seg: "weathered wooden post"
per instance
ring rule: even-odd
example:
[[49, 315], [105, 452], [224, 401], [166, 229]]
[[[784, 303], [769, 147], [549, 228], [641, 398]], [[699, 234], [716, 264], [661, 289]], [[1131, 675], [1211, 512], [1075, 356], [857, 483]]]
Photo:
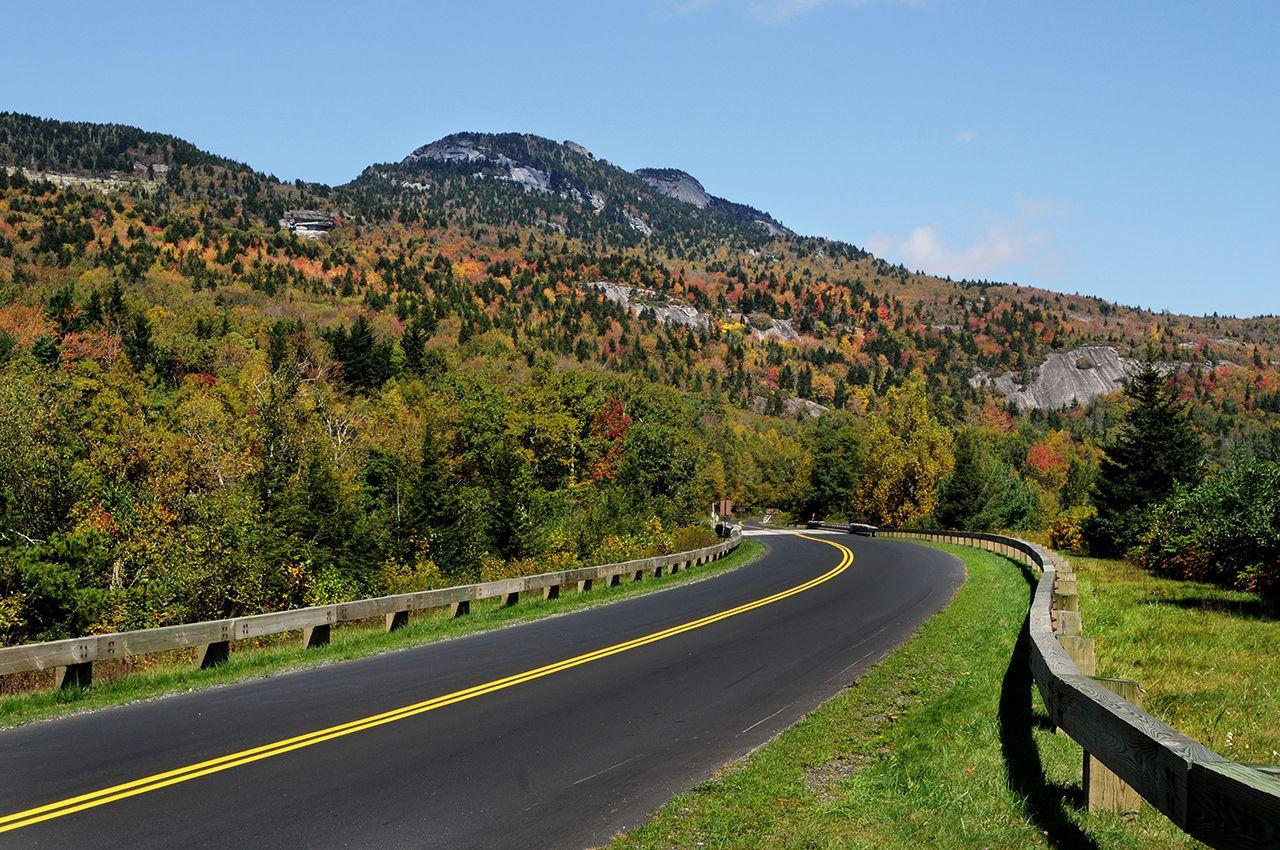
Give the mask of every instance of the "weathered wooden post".
[[1075, 582], [1059, 582], [1055, 587], [1052, 598], [1054, 608], [1059, 611], [1079, 612], [1079, 600]]
[[506, 593], [503, 597], [503, 601], [502, 603], [503, 607], [510, 607], [518, 604], [520, 597], [520, 592], [518, 591]]
[[550, 600], [559, 598], [560, 594], [560, 584], [552, 584], [544, 588], [543, 595], [544, 600]]
[[[1083, 785], [1089, 811], [1133, 812], [1139, 809], [1142, 799], [1138, 792], [1124, 782], [1104, 765], [1085, 751], [1083, 758]], [[1138, 683], [1130, 680], [1095, 678], [1094, 680], [1135, 706], [1142, 707], [1142, 692]]]
[[470, 600], [462, 600], [450, 604], [450, 616], [456, 618], [470, 614]]
[[1058, 637], [1059, 642], [1077, 668], [1085, 675], [1094, 676], [1096, 672], [1096, 647], [1094, 638], [1065, 634]]
[[202, 645], [197, 652], [200, 669], [208, 669], [227, 662], [229, 658], [230, 641], [218, 641]]
[[405, 611], [398, 611], [389, 613], [385, 615], [385, 626], [387, 632], [392, 632], [403, 628], [407, 626], [409, 621], [409, 614], [407, 610]]
[[55, 671], [55, 687], [59, 689], [81, 688], [90, 686], [92, 682], [92, 661], [88, 661], [57, 667]]
[[593, 579], [588, 578], [588, 579], [579, 580], [577, 583], [577, 588], [580, 593], [592, 590], [593, 586]]
[[1059, 624], [1058, 631], [1059, 635], [1068, 635], [1079, 636], [1082, 632], [1081, 614], [1077, 611], [1059, 611], [1054, 612]]
[[330, 644], [331, 632], [331, 628], [330, 624], [326, 623], [312, 626], [304, 627], [302, 638], [302, 645], [304, 649], [309, 649], [322, 647]]

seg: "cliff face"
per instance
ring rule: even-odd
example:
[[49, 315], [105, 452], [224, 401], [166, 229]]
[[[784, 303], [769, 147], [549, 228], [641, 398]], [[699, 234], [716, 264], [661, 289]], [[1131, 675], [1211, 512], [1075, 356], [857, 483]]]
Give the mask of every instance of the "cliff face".
[[1085, 346], [1070, 351], [1051, 354], [1039, 368], [1033, 381], [1026, 385], [1019, 384], [1011, 371], [993, 377], [979, 372], [971, 381], [975, 386], [989, 386], [1023, 410], [1031, 409], [1050, 410], [1087, 402], [1097, 397], [1121, 389], [1125, 378], [1136, 365], [1134, 359], [1120, 357], [1114, 348], [1107, 346]]
[[705, 208], [711, 204], [712, 198], [705, 190], [701, 183], [686, 172], [675, 169], [638, 169], [634, 173], [648, 184], [669, 197], [699, 208]]

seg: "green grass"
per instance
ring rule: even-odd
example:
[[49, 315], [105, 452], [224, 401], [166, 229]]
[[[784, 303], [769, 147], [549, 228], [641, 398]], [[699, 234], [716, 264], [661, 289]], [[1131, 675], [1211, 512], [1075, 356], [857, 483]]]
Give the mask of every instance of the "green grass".
[[1025, 639], [1021, 637], [1032, 581], [1020, 566], [993, 554], [963, 547], [937, 545], [965, 560], [969, 577], [951, 606], [928, 621], [912, 638], [862, 678], [779, 737], [694, 790], [674, 799], [645, 825], [615, 840], [617, 848], [1035, 848], [1042, 847], [1161, 848], [1196, 845], [1150, 806], [1131, 817], [1083, 812], [1080, 783], [1081, 749], [1069, 739], [1051, 730], [1029, 676]]
[[82, 689], [33, 691], [0, 697], [0, 728], [58, 715], [94, 709], [271, 675], [285, 671], [369, 656], [583, 609], [694, 581], [744, 566], [759, 557], [765, 549], [759, 542], [744, 540], [737, 550], [722, 559], [690, 570], [613, 588], [599, 587], [584, 593], [569, 592], [555, 600], [544, 600], [536, 594], [527, 594], [517, 605], [502, 608], [496, 600], [472, 603], [472, 614], [454, 619], [441, 612], [412, 618], [408, 626], [390, 634], [377, 625], [361, 624], [333, 628], [330, 646], [304, 651], [295, 636], [284, 636], [265, 646], [246, 648], [233, 644], [230, 661], [215, 668], [201, 671], [188, 659], [168, 661], [133, 674]]
[[1077, 571], [1084, 634], [1096, 637], [1099, 675], [1136, 680], [1144, 689], [1144, 709], [1229, 758], [1250, 763], [1280, 764], [1280, 612], [1267, 609], [1257, 596], [1204, 583], [1179, 581], [1154, 576], [1127, 562], [1079, 557], [1068, 558]]

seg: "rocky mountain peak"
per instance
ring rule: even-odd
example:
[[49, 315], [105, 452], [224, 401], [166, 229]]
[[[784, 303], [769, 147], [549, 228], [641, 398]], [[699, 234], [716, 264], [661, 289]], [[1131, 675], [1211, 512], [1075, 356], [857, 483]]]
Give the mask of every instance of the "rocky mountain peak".
[[680, 201], [704, 209], [711, 204], [712, 198], [697, 179], [682, 170], [670, 168], [642, 168], [635, 171], [635, 175], [663, 194]]
[[490, 151], [483, 147], [474, 139], [462, 134], [454, 134], [417, 148], [402, 160], [407, 164], [423, 161], [448, 163], [486, 161], [490, 159]]

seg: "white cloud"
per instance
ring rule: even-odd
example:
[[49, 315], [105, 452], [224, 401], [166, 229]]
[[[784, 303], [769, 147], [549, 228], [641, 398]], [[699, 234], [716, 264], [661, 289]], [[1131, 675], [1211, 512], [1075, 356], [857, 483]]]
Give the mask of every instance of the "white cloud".
[[798, 17], [828, 6], [862, 6], [877, 2], [886, 2], [895, 5], [916, 8], [927, 8], [933, 6], [937, 0], [674, 0], [672, 7], [677, 14], [683, 15], [699, 12], [718, 5], [741, 9], [749, 17], [761, 23], [774, 26], [785, 24]]
[[748, 14], [757, 20], [767, 24], [777, 25], [785, 23], [798, 16], [808, 13], [828, 4], [829, 0], [752, 0], [748, 4]]
[[1044, 227], [1044, 218], [1052, 215], [1053, 205], [1048, 201], [1020, 202], [1018, 214], [1011, 218], [990, 220], [984, 230], [967, 244], [955, 245], [948, 242], [936, 225], [924, 225], [914, 228], [904, 238], [877, 233], [866, 240], [867, 248], [876, 256], [936, 275], [964, 279], [1005, 279], [1025, 269], [1046, 277], [1059, 276], [1067, 263], [1067, 256], [1052, 245], [1052, 233]]
[[978, 136], [976, 132], [971, 130], [965, 130], [956, 134], [954, 138], [957, 143], [962, 144], [969, 144], [976, 140]]

